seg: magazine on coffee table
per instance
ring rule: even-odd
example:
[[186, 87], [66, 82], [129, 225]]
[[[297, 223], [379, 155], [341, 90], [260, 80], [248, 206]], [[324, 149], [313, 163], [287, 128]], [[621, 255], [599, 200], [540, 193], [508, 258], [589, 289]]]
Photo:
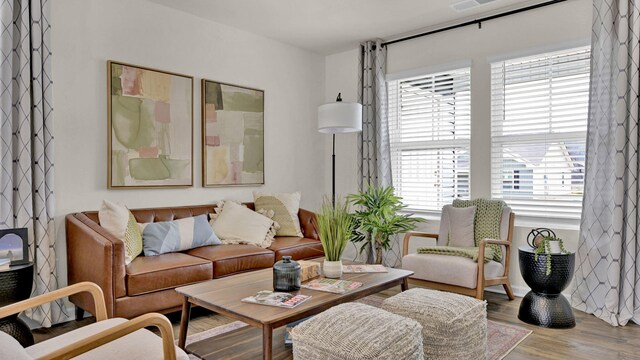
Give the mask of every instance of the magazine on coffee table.
[[388, 272], [387, 268], [382, 265], [375, 265], [362, 264], [358, 265], [343, 265], [343, 273], [386, 273]]
[[315, 279], [301, 285], [304, 288], [315, 290], [328, 292], [333, 293], [342, 294], [352, 290], [358, 288], [364, 284], [357, 282], [345, 280], [324, 278], [319, 279]]
[[308, 295], [296, 294], [297, 295], [281, 292], [275, 292], [266, 290], [258, 292], [255, 296], [248, 297], [241, 300], [243, 302], [272, 306], [287, 308], [294, 308], [312, 297]]

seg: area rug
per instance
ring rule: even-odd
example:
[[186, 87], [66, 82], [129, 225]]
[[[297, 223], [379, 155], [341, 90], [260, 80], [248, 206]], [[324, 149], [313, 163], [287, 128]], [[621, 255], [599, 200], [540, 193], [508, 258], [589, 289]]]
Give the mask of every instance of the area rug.
[[[528, 336], [533, 332], [529, 330], [518, 326], [487, 320], [488, 360], [500, 360], [507, 356], [512, 350]], [[213, 328], [187, 337], [186, 345], [197, 342], [244, 327], [249, 326], [245, 323], [238, 321]], [[372, 295], [357, 301], [373, 306], [380, 307], [384, 298], [376, 295]], [[190, 354], [190, 359], [198, 359], [198, 358]]]

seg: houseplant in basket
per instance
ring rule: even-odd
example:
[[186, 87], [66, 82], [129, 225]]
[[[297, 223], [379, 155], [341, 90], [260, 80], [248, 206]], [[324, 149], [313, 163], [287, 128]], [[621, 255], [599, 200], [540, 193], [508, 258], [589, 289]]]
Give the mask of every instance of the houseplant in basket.
[[348, 210], [348, 203], [342, 199], [337, 199], [334, 206], [330, 200], [325, 199], [320, 212], [316, 215], [317, 225], [317, 231], [325, 253], [325, 259], [323, 265], [323, 273], [325, 277], [332, 278], [339, 278], [342, 274], [342, 266], [341, 257], [352, 235], [354, 222]]
[[384, 251], [389, 250], [392, 246], [391, 237], [396, 234], [413, 230], [418, 222], [423, 220], [419, 218], [411, 217], [412, 214], [399, 214], [406, 207], [402, 202], [402, 198], [395, 195], [393, 187], [372, 187], [370, 185], [366, 191], [354, 194], [348, 196], [349, 203], [359, 208], [353, 215], [355, 221], [353, 242], [361, 243], [359, 251], [361, 253], [370, 247], [374, 253], [374, 260], [375, 264], [382, 264]]
[[568, 252], [565, 248], [562, 239], [554, 236], [544, 236], [539, 242], [535, 250], [535, 256], [534, 260], [537, 261], [540, 254], [546, 254], [546, 275], [550, 275], [552, 268], [552, 258], [551, 254], [567, 254]]

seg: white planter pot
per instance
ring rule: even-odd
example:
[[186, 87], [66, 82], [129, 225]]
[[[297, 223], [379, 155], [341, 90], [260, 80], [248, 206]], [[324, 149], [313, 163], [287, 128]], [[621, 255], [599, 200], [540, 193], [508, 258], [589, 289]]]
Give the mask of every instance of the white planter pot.
[[558, 254], [562, 253], [562, 250], [560, 246], [560, 242], [558, 241], [549, 241], [549, 246], [551, 255], [552, 254]]
[[323, 275], [327, 278], [340, 278], [342, 274], [342, 262], [340, 261], [332, 261], [324, 260], [323, 265]]

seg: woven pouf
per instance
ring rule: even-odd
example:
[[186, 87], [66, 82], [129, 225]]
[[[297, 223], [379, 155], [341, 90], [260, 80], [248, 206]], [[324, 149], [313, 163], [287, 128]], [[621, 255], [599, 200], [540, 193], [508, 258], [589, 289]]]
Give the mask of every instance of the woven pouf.
[[465, 296], [451, 293], [418, 288], [414, 288], [384, 300], [382, 308], [390, 312], [416, 320], [422, 325], [424, 352], [424, 359], [474, 359], [486, 359], [487, 353], [487, 333], [486, 302]]
[[299, 360], [355, 360], [364, 359], [397, 360], [410, 359], [414, 360], [423, 359], [423, 351], [421, 331], [422, 327], [415, 321], [368, 305], [357, 303], [346, 303], [332, 308], [294, 327], [291, 333], [293, 341], [293, 358]]

